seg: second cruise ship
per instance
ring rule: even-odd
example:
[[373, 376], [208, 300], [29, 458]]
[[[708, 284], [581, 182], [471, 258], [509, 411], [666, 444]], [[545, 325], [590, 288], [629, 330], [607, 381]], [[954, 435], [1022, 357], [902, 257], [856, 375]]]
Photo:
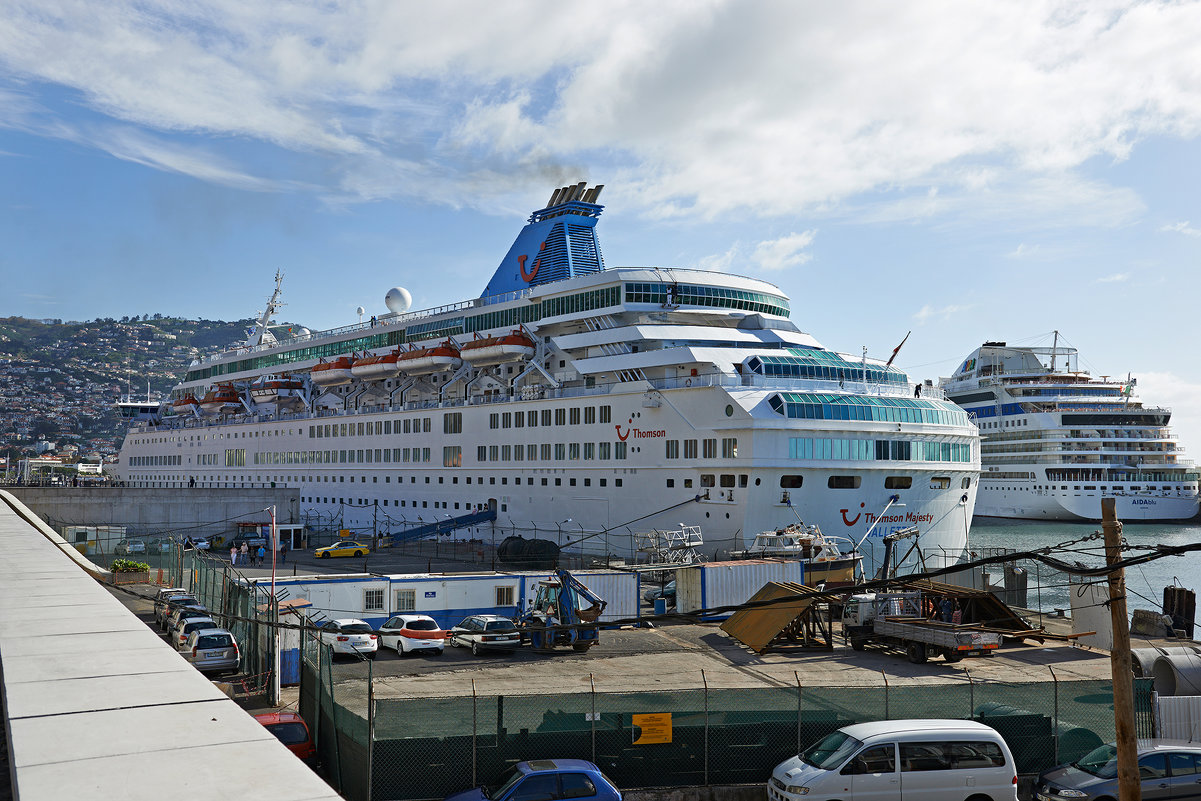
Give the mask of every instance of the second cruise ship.
[[967, 357], [953, 376], [939, 381], [949, 398], [964, 408], [981, 429], [982, 470], [976, 514], [985, 517], [1062, 520], [1100, 520], [1102, 497], [1115, 497], [1118, 518], [1125, 521], [1190, 519], [1198, 513], [1198, 470], [1183, 457], [1169, 428], [1170, 409], [1144, 405], [1136, 393], [1137, 381], [1096, 378], [1079, 368], [1077, 349], [1060, 345], [1057, 331], [1050, 347], [1014, 347], [1002, 342], [986, 342]]

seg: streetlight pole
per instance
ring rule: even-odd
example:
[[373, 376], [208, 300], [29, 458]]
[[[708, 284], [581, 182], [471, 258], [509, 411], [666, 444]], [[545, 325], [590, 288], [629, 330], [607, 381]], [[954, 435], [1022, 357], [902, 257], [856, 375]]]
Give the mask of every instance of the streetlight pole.
[[278, 532], [276, 514], [276, 508], [273, 504], [270, 508], [271, 516], [271, 531], [270, 544], [272, 552], [271, 593], [271, 606], [273, 623], [272, 628], [272, 651], [273, 655], [271, 696], [270, 703], [274, 706], [280, 706], [281, 687], [280, 662], [281, 653], [280, 642], [278, 601], [276, 594], [276, 560], [278, 548]]

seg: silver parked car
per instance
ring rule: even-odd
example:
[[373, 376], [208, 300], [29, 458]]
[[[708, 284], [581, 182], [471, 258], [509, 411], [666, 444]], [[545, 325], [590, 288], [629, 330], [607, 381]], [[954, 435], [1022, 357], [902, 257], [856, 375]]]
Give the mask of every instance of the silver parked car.
[[161, 588], [156, 595], [154, 603], [154, 616], [156, 623], [161, 625], [164, 617], [177, 598], [179, 603], [199, 603], [185, 588], [173, 587], [171, 588]]
[[467, 617], [449, 631], [449, 644], [453, 647], [468, 646], [476, 657], [485, 651], [512, 651], [521, 646], [521, 634], [512, 620], [495, 614], [480, 614]]
[[214, 627], [196, 630], [190, 634], [183, 650], [185, 657], [201, 672], [237, 672], [240, 661], [240, 653], [236, 640], [230, 631]]
[[164, 620], [163, 630], [168, 633], [176, 627], [181, 619], [201, 617], [207, 617], [211, 615], [208, 609], [202, 605], [197, 603], [175, 607]]
[[219, 624], [211, 617], [186, 618], [178, 622], [176, 626], [168, 635], [168, 641], [178, 650], [182, 650], [192, 632], [208, 628], [220, 628]]
[[[1142, 799], [1201, 799], [1201, 743], [1166, 739], [1138, 740], [1138, 768], [1141, 780]], [[1036, 801], [1058, 801], [1091, 799], [1113, 801], [1118, 798], [1116, 745], [1111, 743], [1099, 746], [1075, 762], [1045, 771], [1040, 775], [1035, 787]]]

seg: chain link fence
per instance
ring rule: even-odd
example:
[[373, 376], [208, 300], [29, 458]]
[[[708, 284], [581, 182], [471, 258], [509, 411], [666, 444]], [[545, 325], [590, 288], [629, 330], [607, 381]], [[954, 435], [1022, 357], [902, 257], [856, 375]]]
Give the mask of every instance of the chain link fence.
[[[409, 698], [377, 697], [389, 685], [362, 679], [360, 665], [333, 662], [329, 647], [309, 635], [302, 650], [301, 713], [310, 724], [328, 780], [349, 801], [437, 799], [491, 780], [515, 762], [537, 758], [583, 758], [594, 762], [623, 789], [696, 787], [763, 783], [776, 765], [836, 729], [854, 723], [888, 719], [921, 718], [974, 719], [996, 728], [1010, 745], [1020, 774], [1032, 774], [1084, 755], [1092, 746], [1115, 739], [1112, 685], [1109, 681], [1059, 679], [1052, 673], [1045, 682], [1010, 683], [972, 679], [936, 684], [890, 683], [883, 673], [875, 685], [807, 686], [798, 674], [794, 686], [748, 688], [710, 687], [702, 673], [695, 688], [655, 692], [622, 692], [594, 681], [586, 692], [549, 695], [477, 694], [474, 682], [464, 679], [461, 696]], [[1151, 680], [1134, 679], [1137, 736], [1152, 737]]]

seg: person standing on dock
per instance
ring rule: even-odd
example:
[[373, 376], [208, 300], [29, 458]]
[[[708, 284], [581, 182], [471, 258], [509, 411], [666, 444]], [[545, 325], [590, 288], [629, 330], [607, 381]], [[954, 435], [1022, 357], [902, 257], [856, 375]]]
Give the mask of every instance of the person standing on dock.
[[285, 564], [288, 551], [288, 547], [286, 542], [281, 542], [278, 553], [279, 553], [280, 564]]
[[249, 550], [247, 542], [243, 542], [240, 549], [240, 556], [242, 557], [242, 561], [244, 565], [249, 565]]
[[238, 551], [236, 545], [231, 544], [230, 549], [230, 560], [231, 566], [236, 566], [236, 562]]
[[266, 551], [264, 546], [260, 545], [257, 551], [257, 566], [264, 566]]

